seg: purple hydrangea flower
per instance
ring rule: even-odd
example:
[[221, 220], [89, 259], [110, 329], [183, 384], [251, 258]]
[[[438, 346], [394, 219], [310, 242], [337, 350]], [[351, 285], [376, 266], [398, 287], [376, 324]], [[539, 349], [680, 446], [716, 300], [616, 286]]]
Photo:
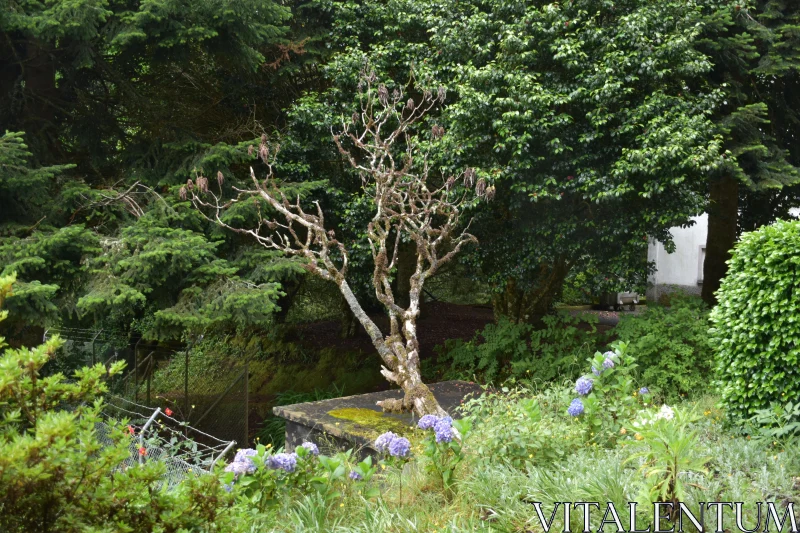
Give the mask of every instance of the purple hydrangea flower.
[[355, 471], [351, 471], [349, 475], [349, 478], [355, 481], [358, 481], [363, 479], [363, 477], [359, 473]]
[[644, 395], [649, 393], [650, 392], [648, 388], [647, 387], [643, 387], [639, 389], [639, 394]]
[[234, 472], [237, 476], [245, 474], [253, 474], [256, 470], [256, 466], [251, 458], [259, 453], [253, 449], [239, 449], [236, 454], [233, 461], [224, 468], [225, 472]]
[[234, 483], [232, 480], [230, 484], [223, 484], [223, 488], [229, 493], [232, 492], [234, 484]]
[[449, 417], [444, 417], [446, 418], [439, 419], [434, 426], [435, 437], [437, 443], [446, 442], [450, 442], [453, 440], [452, 419]]
[[605, 358], [616, 359], [617, 357], [616, 353], [613, 351], [608, 351], [603, 354]]
[[387, 451], [391, 443], [397, 436], [393, 432], [389, 431], [376, 438], [375, 443], [375, 447], [379, 452], [383, 452]]
[[418, 423], [418, 428], [425, 430], [431, 429], [439, 420], [438, 416], [428, 414], [421, 417]]
[[314, 456], [318, 456], [319, 454], [319, 450], [317, 445], [311, 442], [306, 441], [301, 444], [301, 448], [302, 447], [309, 451], [310, 454]]
[[397, 457], [405, 457], [409, 455], [410, 449], [410, 442], [405, 438], [401, 437], [397, 437], [390, 442], [388, 447], [390, 455]]
[[592, 371], [595, 376], [600, 376], [601, 372], [602, 371], [598, 370], [595, 366], [592, 366]]
[[296, 454], [278, 453], [269, 458], [267, 464], [270, 469], [281, 469], [287, 472], [293, 472], [296, 466], [297, 458]]
[[588, 394], [592, 389], [593, 385], [593, 381], [591, 379], [584, 377], [580, 377], [576, 382], [575, 387], [575, 391], [579, 394], [584, 396]]
[[255, 456], [259, 453], [254, 449], [246, 448], [248, 449], [242, 449], [238, 450], [235, 456], [234, 461], [243, 461], [247, 458]]
[[580, 416], [584, 411], [584, 406], [581, 400], [577, 398], [574, 398], [571, 403], [567, 410], [569, 415], [575, 417]]
[[610, 358], [607, 357], [602, 363], [602, 367], [605, 369], [613, 368], [615, 365], [614, 361]]

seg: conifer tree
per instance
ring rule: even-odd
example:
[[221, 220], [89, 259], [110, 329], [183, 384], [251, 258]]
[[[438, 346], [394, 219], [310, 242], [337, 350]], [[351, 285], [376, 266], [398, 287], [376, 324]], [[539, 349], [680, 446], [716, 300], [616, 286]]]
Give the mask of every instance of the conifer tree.
[[710, 306], [716, 303], [715, 293], [727, 270], [727, 263], [739, 232], [739, 197], [743, 195], [763, 195], [765, 190], [774, 190], [800, 183], [800, 151], [796, 146], [800, 128], [800, 8], [797, 4], [772, 0], [761, 0], [753, 3], [709, 2], [704, 20], [705, 36], [699, 47], [708, 54], [714, 63], [710, 78], [725, 94], [713, 117], [724, 136], [725, 163], [709, 175], [708, 233], [703, 278], [702, 297]]

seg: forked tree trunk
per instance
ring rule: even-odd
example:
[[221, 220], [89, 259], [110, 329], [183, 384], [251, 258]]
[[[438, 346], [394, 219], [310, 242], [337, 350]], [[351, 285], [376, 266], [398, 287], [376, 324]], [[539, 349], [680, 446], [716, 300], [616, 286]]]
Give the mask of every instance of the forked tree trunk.
[[397, 330], [385, 336], [363, 309], [346, 281], [340, 278], [335, 281], [353, 313], [369, 335], [383, 362], [382, 374], [389, 382], [397, 384], [405, 394], [402, 399], [377, 402], [384, 410], [394, 412], [412, 410], [420, 417], [430, 413], [441, 417], [447, 414], [442, 408], [427, 386], [423, 383], [420, 370], [419, 351], [419, 344], [417, 336], [416, 321], [419, 311], [419, 289], [412, 286], [410, 293], [410, 304], [403, 317], [390, 317], [393, 324], [402, 323], [402, 328], [391, 328]]

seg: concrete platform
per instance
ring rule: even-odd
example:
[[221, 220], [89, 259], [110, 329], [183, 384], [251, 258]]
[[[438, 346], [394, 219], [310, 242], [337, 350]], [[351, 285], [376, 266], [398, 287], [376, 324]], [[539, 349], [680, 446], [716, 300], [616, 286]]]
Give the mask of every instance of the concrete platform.
[[[391, 398], [402, 398], [402, 393], [399, 389], [313, 402], [274, 407], [272, 412], [286, 420], [286, 448], [291, 450], [305, 441], [314, 442], [326, 453], [353, 448], [360, 457], [377, 454], [372, 445], [377, 436], [387, 431], [408, 437], [422, 436], [422, 432], [415, 432], [417, 418], [411, 413], [396, 414], [382, 412], [375, 402]], [[428, 385], [431, 391], [444, 409], [454, 418], [459, 418], [461, 402], [469, 395], [479, 395], [484, 391], [478, 384], [455, 380]]]

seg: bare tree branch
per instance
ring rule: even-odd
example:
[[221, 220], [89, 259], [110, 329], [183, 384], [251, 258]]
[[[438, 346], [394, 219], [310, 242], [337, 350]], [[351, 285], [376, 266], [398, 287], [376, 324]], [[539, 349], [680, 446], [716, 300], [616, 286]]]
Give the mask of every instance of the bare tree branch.
[[[420, 98], [403, 101], [402, 91], [396, 89], [392, 92], [371, 73], [362, 73], [359, 89], [359, 110], [347, 119], [342, 116], [340, 132], [332, 132], [333, 140], [342, 156], [360, 175], [365, 192], [372, 200], [375, 211], [365, 231], [374, 265], [372, 282], [376, 297], [389, 314], [390, 332], [385, 336], [364, 311], [346, 280], [349, 257], [348, 250], [336, 237], [333, 229], [326, 229], [324, 212], [318, 202], [313, 202], [315, 214], [305, 211], [298, 196], [291, 203], [274, 177], [274, 163], [280, 147], [270, 145], [264, 135], [256, 154], [267, 167], [266, 177], [260, 182], [251, 166], [252, 188], [232, 188], [237, 196], [222, 202], [222, 178], [218, 175], [219, 195], [210, 191], [206, 177], [198, 176], [180, 189], [183, 197], [190, 195], [193, 203], [206, 218], [232, 231], [248, 235], [265, 247], [304, 258], [309, 272], [336, 283], [353, 312], [370, 336], [383, 361], [382, 374], [390, 381], [398, 384], [406, 394], [400, 405], [419, 414], [444, 413], [421, 379], [419, 368], [419, 345], [416, 328], [424, 283], [468, 244], [478, 242], [461, 219], [465, 204], [475, 195], [490, 200], [495, 192], [482, 178], [475, 183], [476, 171], [467, 168], [456, 176], [441, 176], [441, 183], [433, 187], [430, 181], [430, 144], [423, 146], [414, 127], [437, 106], [444, 103], [446, 92], [442, 87], [435, 93], [425, 90]], [[416, 267], [410, 278], [409, 304], [405, 308], [398, 304], [392, 288], [400, 246], [404, 236], [415, 245]], [[251, 198], [257, 203], [258, 223], [255, 228], [234, 227], [222, 216], [228, 207]], [[430, 132], [434, 143], [444, 135], [443, 127], [436, 125]], [[263, 217], [261, 204], [268, 206], [281, 220]], [[397, 402], [390, 402], [383, 407], [396, 407]]]

